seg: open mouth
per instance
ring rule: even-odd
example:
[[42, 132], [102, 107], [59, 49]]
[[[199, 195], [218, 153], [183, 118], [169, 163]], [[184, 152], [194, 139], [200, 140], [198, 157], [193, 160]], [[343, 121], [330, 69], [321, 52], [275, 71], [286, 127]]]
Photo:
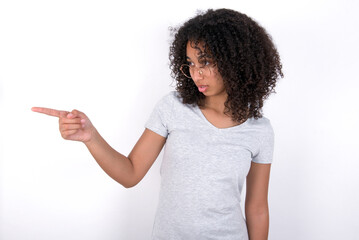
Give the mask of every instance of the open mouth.
[[201, 92], [205, 92], [207, 90], [208, 86], [206, 85], [200, 85], [199, 87], [198, 85], [198, 90]]

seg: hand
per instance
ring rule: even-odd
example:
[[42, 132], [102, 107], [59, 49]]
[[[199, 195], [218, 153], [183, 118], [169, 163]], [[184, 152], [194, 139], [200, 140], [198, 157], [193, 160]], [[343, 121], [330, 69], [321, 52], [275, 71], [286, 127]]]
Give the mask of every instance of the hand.
[[87, 116], [83, 113], [77, 110], [74, 110], [70, 112], [64, 111], [55, 110], [55, 109], [36, 107], [34, 107], [30, 110], [40, 113], [59, 118], [59, 129], [62, 137], [67, 140], [80, 141], [84, 143], [90, 141], [93, 136], [95, 131], [96, 131], [94, 127]]

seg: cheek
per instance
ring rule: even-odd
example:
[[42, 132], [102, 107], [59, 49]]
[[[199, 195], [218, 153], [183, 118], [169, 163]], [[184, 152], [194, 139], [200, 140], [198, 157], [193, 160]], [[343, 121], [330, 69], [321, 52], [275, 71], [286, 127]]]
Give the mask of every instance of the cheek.
[[219, 73], [216, 73], [214, 76], [215, 79], [217, 84], [220, 85], [224, 85], [223, 79]]
[[215, 78], [217, 82], [223, 82], [223, 78], [222, 77], [218, 71], [218, 69], [214, 69], [216, 70], [213, 70], [213, 74], [214, 80]]

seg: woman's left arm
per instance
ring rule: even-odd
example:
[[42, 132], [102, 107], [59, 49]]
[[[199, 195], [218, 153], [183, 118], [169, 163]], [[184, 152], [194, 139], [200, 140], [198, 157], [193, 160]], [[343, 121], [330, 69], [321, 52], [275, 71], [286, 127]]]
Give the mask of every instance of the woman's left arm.
[[248, 233], [250, 240], [268, 240], [269, 222], [268, 197], [268, 189], [270, 174], [270, 170], [271, 164], [262, 164], [251, 162], [251, 167], [247, 176], [246, 190], [245, 211]]

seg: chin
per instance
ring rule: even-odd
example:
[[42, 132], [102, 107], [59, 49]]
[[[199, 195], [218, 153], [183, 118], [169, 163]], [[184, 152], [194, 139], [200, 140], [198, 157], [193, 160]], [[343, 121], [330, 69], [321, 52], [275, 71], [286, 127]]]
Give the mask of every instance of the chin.
[[211, 96], [210, 92], [209, 94], [208, 91], [205, 92], [200, 92], [204, 95], [207, 96]]
[[222, 95], [218, 93], [214, 93], [210, 91], [204, 91], [206, 92], [202, 92], [202, 94], [208, 97], [213, 96], [217, 96]]

